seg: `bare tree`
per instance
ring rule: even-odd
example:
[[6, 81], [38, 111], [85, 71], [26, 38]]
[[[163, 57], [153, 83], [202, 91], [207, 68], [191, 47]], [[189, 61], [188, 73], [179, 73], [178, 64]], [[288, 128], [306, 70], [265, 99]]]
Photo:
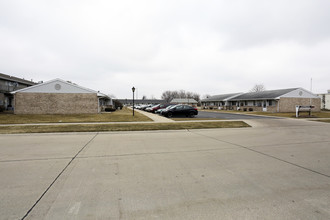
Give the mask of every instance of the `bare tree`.
[[177, 98], [187, 98], [194, 99], [199, 102], [200, 100], [200, 95], [196, 93], [188, 92], [184, 91], [186, 90], [181, 90], [179, 91], [167, 91], [163, 92], [161, 98], [165, 100], [168, 104], [172, 99]]
[[180, 90], [178, 93], [179, 97], [176, 98], [186, 98], [187, 94], [185, 90]]
[[171, 91], [167, 91], [163, 92], [161, 97], [164, 101], [165, 99], [165, 102], [169, 103], [175, 96], [175, 94]]
[[207, 94], [205, 94], [202, 98], [202, 99], [206, 99], [211, 97], [211, 95]]
[[257, 84], [249, 91], [252, 92], [259, 92], [267, 90], [266, 89], [264, 85], [262, 84]]
[[198, 102], [200, 102], [200, 95], [196, 93], [193, 93], [192, 96], [192, 98], [196, 100]]

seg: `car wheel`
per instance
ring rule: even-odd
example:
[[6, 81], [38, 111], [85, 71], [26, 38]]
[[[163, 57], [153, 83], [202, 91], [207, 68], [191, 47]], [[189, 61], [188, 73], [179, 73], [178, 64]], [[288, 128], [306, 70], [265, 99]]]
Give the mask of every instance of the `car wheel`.
[[191, 118], [195, 117], [195, 116], [194, 112], [190, 112], [190, 116]]
[[173, 116], [171, 112], [170, 111], [167, 115], [167, 117], [171, 118]]

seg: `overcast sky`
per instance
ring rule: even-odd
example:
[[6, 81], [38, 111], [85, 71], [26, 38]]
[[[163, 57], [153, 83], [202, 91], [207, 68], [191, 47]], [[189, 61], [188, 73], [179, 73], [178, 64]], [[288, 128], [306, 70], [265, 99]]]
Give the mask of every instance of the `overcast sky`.
[[330, 87], [330, 0], [231, 0], [166, 0], [162, 1], [152, 0], [115, 0], [53, 0], [0, 0], [0, 72], [6, 74], [36, 81], [47, 81], [56, 78], [71, 81], [79, 85], [121, 98], [130, 98], [132, 94], [131, 87], [136, 86], [139, 99], [143, 96], [159, 98], [164, 90], [183, 90], [199, 93], [202, 97], [206, 94], [213, 95], [238, 92], [247, 92], [256, 84], [262, 84], [268, 89], [276, 89], [302, 87], [310, 91], [312, 77], [312, 92], [317, 93], [325, 93]]

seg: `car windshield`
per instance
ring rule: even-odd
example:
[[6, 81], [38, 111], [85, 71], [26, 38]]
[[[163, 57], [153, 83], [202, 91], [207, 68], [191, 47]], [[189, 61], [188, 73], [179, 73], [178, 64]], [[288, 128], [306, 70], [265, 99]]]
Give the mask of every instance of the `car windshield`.
[[171, 109], [176, 107], [180, 105], [171, 105], [173, 106], [169, 106], [165, 109]]

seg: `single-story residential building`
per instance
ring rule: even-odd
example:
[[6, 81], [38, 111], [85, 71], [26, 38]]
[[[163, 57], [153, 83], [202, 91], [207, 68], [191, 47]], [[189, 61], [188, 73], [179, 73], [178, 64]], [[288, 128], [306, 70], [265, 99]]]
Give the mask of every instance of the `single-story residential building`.
[[214, 109], [214, 108], [222, 110], [230, 110], [232, 109], [231, 102], [228, 101], [230, 100], [242, 94], [243, 93], [231, 93], [233, 94], [229, 94], [215, 95], [201, 100], [202, 108], [207, 109]]
[[[154, 105], [159, 104], [165, 104], [165, 100], [157, 99], [134, 99], [134, 104], [137, 105], [143, 105], [156, 104]], [[128, 105], [129, 106], [133, 105], [133, 99], [116, 99], [116, 101], [118, 101], [124, 105]]]
[[194, 99], [184, 98], [180, 99], [178, 98], [174, 98], [176, 99], [172, 99], [170, 103], [173, 104], [182, 104], [191, 105], [193, 106], [198, 104], [198, 102]]
[[270, 90], [257, 92], [251, 92], [242, 94], [230, 100], [232, 106], [235, 106], [235, 110], [252, 111], [257, 111], [280, 112], [296, 112], [296, 105], [305, 106], [314, 106], [313, 111], [320, 111], [320, 98], [316, 95], [302, 88], [293, 88], [289, 89]]
[[100, 112], [104, 106], [113, 104], [111, 98], [106, 95], [93, 90], [76, 85], [76, 84], [59, 79], [55, 79], [50, 81], [39, 84], [12, 92], [14, 95], [14, 114], [73, 114], [96, 113]]
[[212, 99], [213, 98], [201, 100], [206, 105], [212, 103], [224, 104], [224, 109], [229, 109], [247, 111], [256, 111], [279, 112], [296, 112], [296, 105], [305, 106], [314, 106], [313, 111], [320, 111], [321, 101], [320, 97], [302, 88], [293, 88], [289, 89], [269, 90], [266, 91], [253, 92], [237, 94], [219, 95], [213, 97], [219, 97]]
[[12, 110], [13, 108], [13, 100], [14, 98], [12, 93], [11, 95], [11, 92], [17, 90], [31, 86], [36, 85], [37, 83], [27, 80], [12, 76], [0, 73], [0, 111], [7, 110]]
[[329, 93], [322, 94], [318, 94], [318, 95], [321, 99], [321, 109], [328, 110], [330, 110], [330, 90], [326, 91]]

